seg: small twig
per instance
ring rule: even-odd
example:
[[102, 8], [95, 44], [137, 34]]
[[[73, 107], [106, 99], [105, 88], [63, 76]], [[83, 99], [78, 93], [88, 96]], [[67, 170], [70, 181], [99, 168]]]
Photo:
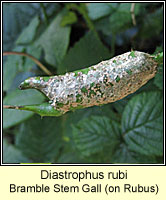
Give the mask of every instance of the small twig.
[[6, 109], [19, 109], [20, 106], [16, 106], [8, 105], [3, 105], [3, 108]]
[[132, 21], [133, 25], [136, 26], [136, 22], [134, 10], [135, 8], [135, 3], [131, 3], [131, 9], [130, 9]]
[[33, 60], [41, 69], [43, 71], [48, 75], [53, 75], [41, 62], [31, 55], [26, 53], [20, 52], [16, 52], [12, 51], [14, 52], [3, 52], [3, 56], [12, 55], [19, 55], [27, 57]]

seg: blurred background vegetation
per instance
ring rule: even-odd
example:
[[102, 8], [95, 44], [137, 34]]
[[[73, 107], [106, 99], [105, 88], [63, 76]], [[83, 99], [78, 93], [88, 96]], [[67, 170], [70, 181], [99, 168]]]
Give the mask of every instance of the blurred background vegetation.
[[[119, 101], [102, 106], [83, 109], [67, 113], [60, 117], [41, 117], [31, 112], [14, 110], [3, 110], [3, 163], [109, 163], [163, 163], [163, 65], [161, 65], [156, 76], [135, 93]], [[132, 49], [145, 52], [151, 54], [162, 51], [163, 47], [163, 3], [3, 3], [3, 52], [8, 51], [15, 51], [27, 53], [32, 55], [42, 62], [53, 74], [61, 74], [66, 72], [88, 67], [101, 61], [126, 52]], [[8, 105], [27, 105], [40, 103], [47, 100], [40, 92], [34, 90], [20, 91], [17, 86], [25, 79], [32, 76], [42, 75], [46, 75], [37, 67], [33, 61], [28, 58], [16, 55], [12, 55], [3, 57], [3, 104]]]

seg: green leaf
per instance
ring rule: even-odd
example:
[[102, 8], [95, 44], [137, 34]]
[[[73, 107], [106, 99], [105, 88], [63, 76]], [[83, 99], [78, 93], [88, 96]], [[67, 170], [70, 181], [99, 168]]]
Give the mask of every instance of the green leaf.
[[156, 54], [155, 59], [158, 64], [162, 64], [163, 62], [163, 52], [159, 52], [161, 53]]
[[69, 26], [63, 27], [61, 25], [61, 20], [62, 20], [65, 13], [64, 12], [60, 12], [53, 20], [46, 30], [44, 32], [36, 43], [36, 44], [40, 46], [44, 49], [45, 55], [45, 60], [54, 67], [60, 63], [65, 55], [69, 44], [69, 40], [71, 28]]
[[33, 116], [33, 118], [32, 118], [25, 123], [22, 123], [18, 132], [16, 136], [16, 146], [29, 158], [34, 162], [41, 162], [43, 163], [54, 162], [55, 158], [57, 157], [59, 153], [59, 149], [61, 148], [62, 144], [62, 137], [60, 133], [60, 122], [59, 118], [42, 118], [38, 116]]
[[136, 152], [146, 155], [162, 155], [163, 151], [163, 117], [162, 113], [163, 109], [162, 100], [162, 95], [161, 93], [156, 91], [157, 92], [153, 92], [141, 93], [132, 98], [126, 106], [122, 116], [122, 135], [125, 141], [128, 146], [128, 148]]
[[[5, 97], [3, 103], [5, 105], [23, 105], [35, 103], [41, 103], [44, 99], [45, 97], [39, 92], [35, 90], [29, 90], [25, 91], [15, 90]], [[8, 128], [17, 124], [20, 123], [33, 115], [33, 113], [31, 112], [25, 111], [3, 109], [3, 128]]]
[[4, 23], [3, 30], [3, 43], [4, 51], [9, 50], [13, 47], [15, 40], [23, 29], [29, 22], [37, 11], [33, 9], [33, 4], [29, 3], [24, 3], [24, 6], [23, 6], [19, 3], [4, 3], [3, 6], [3, 25]]
[[72, 126], [73, 125], [77, 124], [79, 121], [90, 117], [94, 115], [99, 116], [105, 116], [109, 118], [110, 118], [110, 120], [120, 121], [120, 120], [116, 114], [112, 109], [111, 104], [107, 104], [100, 107], [98, 106], [91, 107], [77, 110], [73, 112], [69, 112], [62, 116], [62, 122], [61, 120], [62, 128], [62, 133], [64, 137], [68, 138], [68, 139], [72, 146], [74, 145], [73, 141]]
[[[109, 21], [110, 19], [110, 25], [112, 32], [112, 33], [117, 34], [122, 31], [126, 30], [131, 27], [133, 26], [132, 21], [131, 13], [130, 11], [131, 7], [131, 3], [121, 3], [116, 12], [115, 12], [111, 15]], [[134, 15], [137, 16], [140, 10], [140, 4], [138, 3], [135, 4]]]
[[119, 149], [118, 147], [114, 154], [111, 158], [111, 163], [115, 163], [118, 164], [116, 163], [125, 164], [123, 163], [129, 164], [133, 164], [131, 163], [135, 164], [137, 163], [142, 164], [140, 163], [148, 164], [157, 163], [156, 160], [157, 159], [153, 156], [147, 156], [136, 153], [128, 149], [128, 148], [125, 144], [121, 143], [119, 147]]
[[[7, 60], [4, 65], [3, 68], [4, 69], [3, 72], [3, 89], [4, 91], [8, 91], [10, 88], [16, 75], [20, 70], [21, 72], [23, 62], [22, 57], [18, 56], [10, 55], [12, 56], [8, 56]], [[21, 52], [23, 48], [22, 47], [18, 47], [14, 49], [14, 51], [18, 51]]]
[[92, 20], [96, 20], [100, 18], [108, 15], [116, 8], [118, 4], [116, 3], [89, 3], [87, 6], [88, 10], [88, 14], [89, 16]]
[[157, 47], [153, 55], [154, 56], [156, 57], [154, 58], [155, 60], [158, 64], [157, 73], [154, 79], [154, 84], [161, 90], [163, 90], [163, 82], [164, 84], [163, 77], [163, 72], [164, 74], [163, 69], [163, 50], [162, 46], [158, 46], [160, 47]]
[[35, 36], [37, 29], [39, 25], [40, 21], [38, 16], [37, 16], [33, 18], [30, 23], [22, 32], [16, 41], [16, 44], [26, 44], [32, 42]]
[[[77, 152], [74, 141], [72, 131], [72, 126], [76, 124], [81, 120], [88, 118], [91, 116], [95, 115], [102, 116], [106, 116], [113, 120], [119, 121], [119, 119], [116, 115], [112, 110], [111, 104], [109, 104], [99, 107], [94, 107], [86, 108], [74, 111], [75, 112], [69, 112], [62, 116], [61, 119], [61, 128], [62, 126], [61, 133], [66, 143], [65, 147], [68, 146], [69, 146], [62, 155], [62, 159], [65, 159], [67, 153], [67, 156], [70, 151], [72, 156], [73, 155], [75, 157], [69, 158], [70, 161], [68, 162], [74, 163], [77, 156], [78, 160], [77, 162], [81, 163], [80, 159], [83, 162], [85, 162], [84, 159], [80, 158], [79, 152]], [[86, 158], [86, 163], [89, 162]], [[58, 162], [62, 162], [61, 160]], [[63, 155], [64, 153], [64, 157]], [[95, 161], [96, 163], [96, 160]]]
[[[18, 55], [11, 55], [7, 56], [7, 59], [3, 67], [4, 68], [3, 77], [3, 90], [7, 92], [9, 92], [12, 88], [16, 89], [12, 86], [14, 86], [14, 81], [17, 75], [21, 72], [30, 72], [34, 66], [35, 65], [34, 61], [33, 61], [30, 59], [29, 58]], [[41, 52], [41, 48], [37, 47], [33, 44], [26, 47], [21, 46], [17, 46], [17, 47], [13, 49], [13, 51], [20, 52], [25, 52], [32, 55], [36, 58], [38, 59], [40, 56]], [[19, 80], [17, 76], [17, 82], [22, 81], [23, 77], [21, 76]], [[25, 80], [25, 77], [24, 78]]]
[[[154, 37], [152, 38], [158, 37], [163, 30], [163, 7], [162, 7], [158, 9], [157, 9], [153, 12], [146, 14], [145, 18], [144, 19], [140, 29], [139, 36], [140, 37], [143, 39], [148, 39]], [[154, 31], [151, 31], [152, 30]]]
[[114, 14], [110, 16], [110, 25], [112, 33], [117, 34], [117, 33], [122, 31], [125, 30], [131, 26], [131, 17], [130, 13], [124, 12], [118, 12], [114, 13]]
[[75, 13], [75, 12], [70, 11], [68, 12], [67, 13], [67, 14], [63, 16], [62, 20], [61, 21], [61, 26], [67, 26], [65, 25], [75, 24], [73, 23], [77, 22], [77, 17]]
[[87, 118], [80, 121], [77, 125], [73, 126], [73, 135], [76, 146], [80, 152], [83, 156], [88, 156], [95, 153], [101, 152], [105, 147], [109, 147], [109, 151], [110, 151], [115, 148], [118, 142], [118, 138], [120, 134], [120, 132], [119, 123], [115, 121], [108, 119], [110, 118], [104, 117], [93, 116], [88, 118]]
[[159, 67], [158, 71], [154, 79], [154, 84], [161, 90], [163, 90], [163, 82], [164, 84], [163, 77], [163, 65], [162, 63]]
[[[109, 16], [105, 16], [105, 17], [100, 19], [95, 22], [95, 26], [97, 30], [101, 31], [106, 35], [110, 36], [111, 34], [118, 35], [123, 31], [124, 31], [132, 27], [133, 27], [131, 13], [130, 11], [131, 7], [131, 3], [122, 3], [117, 7], [115, 7], [112, 11]], [[136, 17], [139, 13], [141, 9], [140, 8], [141, 5], [138, 2], [135, 6], [134, 13]]]
[[[41, 55], [41, 50], [42, 52], [41, 48], [38, 47], [34, 44], [30, 44], [32, 45], [29, 45], [25, 47], [24, 46], [24, 51], [29, 54], [33, 56], [37, 59], [39, 59]], [[35, 67], [36, 65], [33, 60], [27, 57], [22, 58], [24, 59], [24, 61], [22, 67], [23, 71], [25, 72], [30, 71], [30, 72], [34, 69], [34, 65]], [[38, 69], [42, 70], [39, 68], [39, 67], [38, 65]], [[20, 58], [21, 60], [21, 57]]]
[[60, 74], [64, 73], [68, 71], [72, 71], [88, 67], [93, 64], [96, 64], [101, 61], [105, 59], [109, 58], [110, 54], [108, 50], [102, 43], [94, 34], [94, 33], [90, 31], [74, 45], [74, 47], [70, 49], [68, 53], [65, 57], [61, 64], [58, 68], [58, 73]]
[[110, 23], [109, 16], [102, 18], [96, 21], [95, 22], [95, 26], [96, 30], [101, 32], [105, 35], [108, 35], [109, 36], [112, 32], [111, 24]]
[[125, 107], [128, 102], [128, 99], [126, 98], [119, 100], [113, 103], [113, 105], [117, 112], [121, 115], [123, 112]]
[[[119, 7], [118, 8], [118, 12], [124, 12], [132, 14], [131, 13], [130, 9], [131, 10], [132, 3], [121, 3]], [[141, 8], [141, 4], [140, 3], [136, 3], [134, 9], [134, 14], [137, 15], [139, 14]]]
[[9, 144], [6, 140], [5, 138], [3, 141], [3, 163], [30, 163], [31, 161], [31, 160], [25, 157], [20, 150], [19, 150], [13, 145]]
[[76, 124], [77, 123], [81, 120], [87, 118], [88, 118], [94, 115], [101, 116], [105, 116], [109, 118], [110, 118], [110, 120], [120, 121], [120, 120], [116, 114], [112, 109], [112, 108], [111, 104], [105, 104], [107, 105], [99, 106], [95, 106], [87, 108], [77, 110], [73, 112], [69, 112], [65, 114], [65, 123], [63, 123], [65, 132], [66, 132], [66, 136], [70, 131], [71, 127], [72, 124]]
[[[21, 72], [29, 71], [33, 68], [35, 64], [31, 59], [18, 55], [9, 55], [4, 65], [4, 82], [3, 89], [8, 92], [13, 86], [14, 85], [13, 82], [17, 74]], [[32, 39], [33, 41], [36, 31], [36, 30], [39, 24], [39, 20], [38, 17], [35, 17], [32, 21], [29, 26], [24, 29], [16, 42], [17, 44], [20, 43], [25, 43], [32, 42]], [[12, 51], [25, 52], [32, 55], [37, 58], [39, 58], [41, 53], [41, 49], [38, 47], [37, 47], [32, 43], [30, 44], [32, 45], [24, 46], [16, 46]], [[18, 82], [18, 77], [17, 80]]]
[[[3, 51], [11, 50], [13, 47], [14, 43], [18, 36], [24, 28], [25, 27], [29, 24], [32, 18], [37, 15], [40, 15], [42, 19], [43, 11], [43, 9], [41, 9], [41, 3], [29, 3], [31, 2], [25, 3], [15, 3], [11, 2], [13, 3], [3, 3]], [[45, 9], [45, 14], [46, 12], [47, 17], [49, 17], [56, 13], [60, 7], [59, 3], [42, 3]]]
[[59, 158], [57, 163], [66, 163], [64, 164], [69, 163], [85, 163], [85, 161], [79, 157], [77, 152], [73, 151], [69, 152], [64, 152]]
[[[74, 144], [70, 146], [66, 144], [64, 145], [65, 149], [62, 153], [58, 160], [58, 163], [108, 163], [109, 160], [111, 156], [110, 155], [110, 148], [106, 149], [107, 151], [98, 152], [89, 156], [83, 157], [77, 149], [76, 149]], [[66, 147], [67, 145], [67, 149]]]

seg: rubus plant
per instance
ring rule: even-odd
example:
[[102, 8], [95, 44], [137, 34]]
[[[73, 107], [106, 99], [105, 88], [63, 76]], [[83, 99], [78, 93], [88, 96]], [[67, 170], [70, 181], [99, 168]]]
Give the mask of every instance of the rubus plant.
[[[153, 50], [140, 46], [140, 37], [146, 43], [148, 33], [152, 39], [163, 33], [160, 21], [162, 17], [162, 4], [144, 3], [68, 3], [64, 4], [56, 3], [33, 4], [28, 3], [27, 6], [38, 6], [38, 13], [24, 29], [15, 42], [15, 47], [12, 52], [5, 51], [3, 55], [16, 54], [6, 58], [4, 66], [4, 108], [10, 108], [15, 110], [4, 109], [3, 125], [4, 129], [4, 163], [13, 162], [80, 163], [162, 163], [163, 147], [163, 105], [162, 96], [163, 84], [162, 75], [163, 63], [162, 42], [154, 44]], [[20, 9], [17, 4], [12, 3], [8, 5], [4, 5], [4, 9]], [[72, 38], [76, 29], [82, 31], [78, 39]], [[31, 89], [21, 91], [17, 90], [18, 84], [23, 89]], [[121, 45], [122, 51], [118, 49], [119, 41], [123, 41]], [[153, 25], [157, 30], [152, 33], [150, 30]], [[135, 50], [125, 49], [130, 44]], [[40, 114], [42, 118], [36, 116], [32, 113]], [[149, 21], [149, 25], [146, 24], [144, 18]], [[9, 138], [14, 138], [10, 143]], [[53, 10], [51, 15], [49, 9]], [[127, 33], [128, 40], [125, 39]], [[31, 90], [32, 88], [40, 91]], [[40, 68], [38, 69], [34, 63]]]

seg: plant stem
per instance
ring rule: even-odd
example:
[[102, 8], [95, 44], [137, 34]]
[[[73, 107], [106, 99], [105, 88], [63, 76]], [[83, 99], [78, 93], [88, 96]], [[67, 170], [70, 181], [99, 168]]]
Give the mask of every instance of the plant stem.
[[40, 68], [40, 69], [46, 73], [48, 75], [53, 75], [41, 62], [31, 55], [26, 53], [20, 52], [16, 52], [12, 51], [14, 52], [3, 52], [3, 56], [12, 55], [19, 55], [27, 57], [34, 61]]
[[133, 25], [136, 26], [136, 22], [134, 10], [135, 8], [135, 3], [131, 3], [131, 9], [130, 9], [132, 21]]
[[40, 115], [41, 116], [61, 116], [63, 113], [62, 112], [55, 109], [48, 103], [41, 103], [43, 104], [29, 105], [16, 106], [8, 105], [3, 105], [3, 108], [6, 109], [13, 109], [20, 110], [31, 111], [36, 113]]
[[3, 108], [6, 109], [19, 109], [19, 106], [6, 105], [3, 105]]

